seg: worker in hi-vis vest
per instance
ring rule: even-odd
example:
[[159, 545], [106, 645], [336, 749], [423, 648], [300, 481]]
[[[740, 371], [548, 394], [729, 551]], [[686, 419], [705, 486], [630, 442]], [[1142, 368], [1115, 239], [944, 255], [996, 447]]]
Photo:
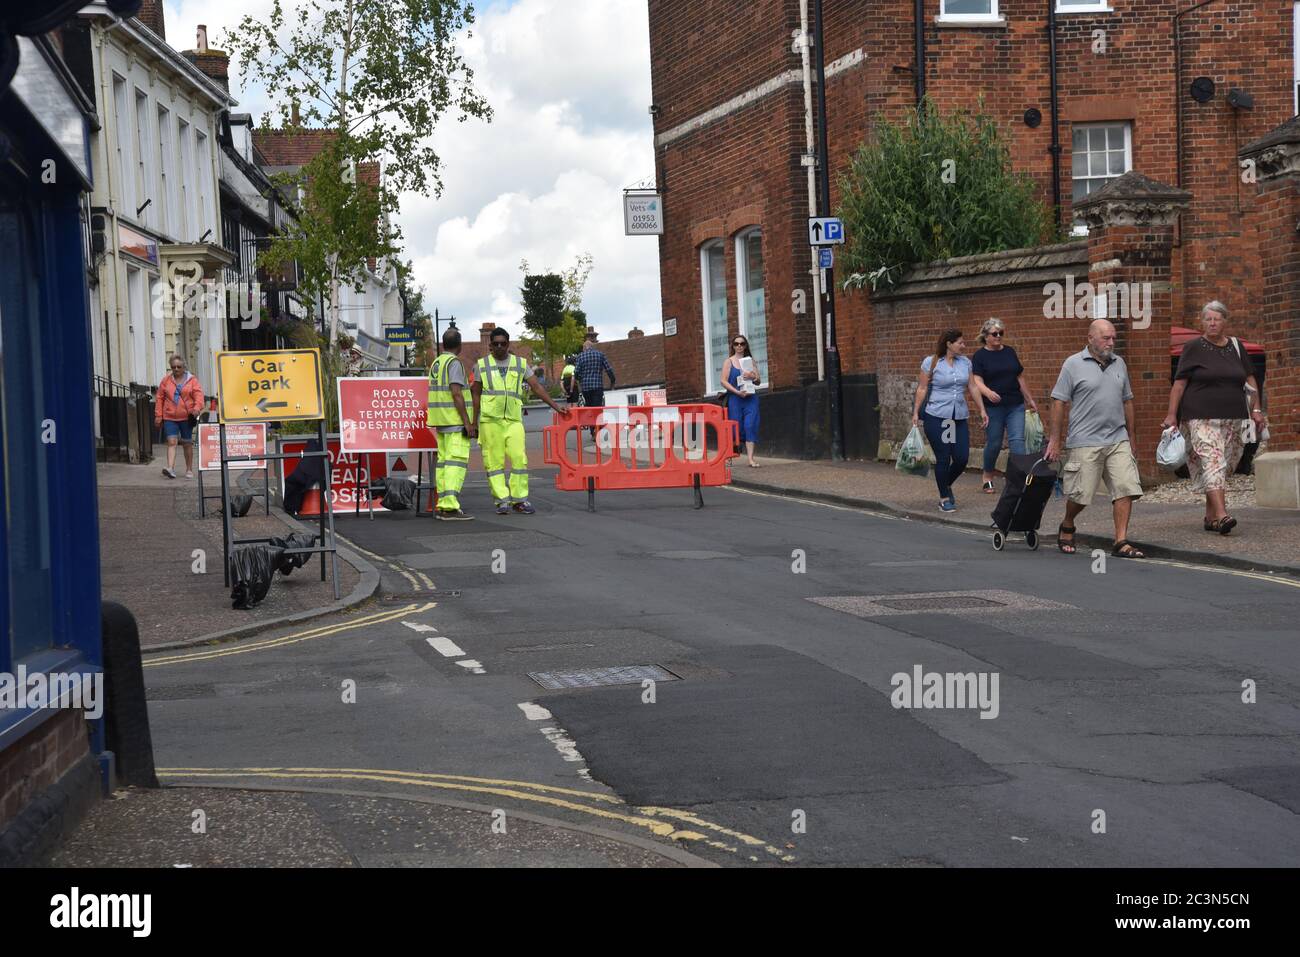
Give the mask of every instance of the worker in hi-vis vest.
[[[475, 378], [471, 388], [473, 403], [473, 420], [478, 429], [483, 462], [498, 515], [508, 514], [511, 510], [524, 514], [532, 514], [536, 511], [528, 500], [529, 485], [528, 466], [522, 410], [526, 386], [555, 411], [567, 417], [569, 412], [558, 405], [542, 388], [523, 358], [509, 352], [509, 332], [498, 327], [489, 336], [490, 355], [480, 358], [475, 365]], [[507, 459], [510, 476], [507, 484]]]
[[467, 472], [472, 439], [477, 431], [466, 405], [464, 391], [468, 384], [466, 373], [460, 357], [462, 341], [460, 331], [453, 327], [444, 332], [442, 338], [443, 352], [436, 357], [430, 368], [427, 419], [428, 426], [436, 431], [438, 448], [435, 475], [437, 494], [436, 518], [443, 520], [468, 520], [472, 518], [461, 510], [459, 498]]

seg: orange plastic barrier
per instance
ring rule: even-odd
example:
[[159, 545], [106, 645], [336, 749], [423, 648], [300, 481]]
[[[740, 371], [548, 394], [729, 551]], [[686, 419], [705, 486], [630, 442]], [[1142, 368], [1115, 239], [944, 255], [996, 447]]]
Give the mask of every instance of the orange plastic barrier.
[[555, 415], [552, 424], [543, 430], [545, 463], [560, 466], [555, 487], [568, 491], [588, 491], [588, 508], [594, 511], [594, 494], [596, 490], [693, 487], [697, 508], [702, 507], [701, 487], [731, 484], [728, 461], [736, 456], [739, 424], [727, 418], [723, 407], [711, 404], [671, 406], [573, 407], [567, 417]]

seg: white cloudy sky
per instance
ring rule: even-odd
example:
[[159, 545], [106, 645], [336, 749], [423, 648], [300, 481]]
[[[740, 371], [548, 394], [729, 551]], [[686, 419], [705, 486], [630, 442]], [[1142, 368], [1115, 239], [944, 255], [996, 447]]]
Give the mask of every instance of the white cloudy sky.
[[[417, 284], [425, 288], [427, 305], [456, 316], [461, 329], [474, 330], [491, 320], [519, 332], [520, 259], [527, 259], [533, 271], [564, 269], [585, 251], [595, 258], [583, 305], [604, 340], [620, 338], [634, 325], [652, 334], [662, 331], [656, 238], [623, 236], [622, 189], [654, 174], [653, 159], [647, 6], [644, 0], [492, 0], [476, 3], [477, 21], [463, 49], [481, 91], [495, 110], [493, 123], [448, 121], [433, 142], [444, 164], [442, 198], [403, 197], [401, 221]], [[167, 40], [178, 49], [193, 48], [197, 24], [207, 24], [212, 45], [245, 14], [264, 15], [272, 0], [165, 0]], [[260, 89], [238, 90], [237, 64], [231, 63], [232, 93], [241, 100], [239, 110], [259, 116], [270, 106]]]

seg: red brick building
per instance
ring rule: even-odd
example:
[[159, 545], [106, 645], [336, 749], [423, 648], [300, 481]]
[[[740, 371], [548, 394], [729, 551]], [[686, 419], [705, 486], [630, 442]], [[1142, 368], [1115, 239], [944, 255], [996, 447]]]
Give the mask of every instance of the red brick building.
[[[924, 90], [944, 112], [982, 105], [1010, 142], [1014, 166], [1032, 176], [1049, 207], [1059, 186], [1061, 223], [1071, 229], [1074, 203], [1129, 170], [1191, 195], [1173, 225], [1162, 325], [1192, 325], [1205, 301], [1219, 298], [1232, 310], [1235, 333], [1263, 343], [1266, 284], [1260, 238], [1250, 221], [1258, 187], [1243, 178], [1238, 151], [1278, 127], [1297, 112], [1297, 2], [1281, 0], [1057, 0], [1052, 31], [1045, 0], [923, 0], [919, 35], [924, 48]], [[649, 0], [657, 175], [667, 217], [659, 251], [664, 315], [677, 332], [665, 338], [669, 399], [680, 402], [714, 391], [728, 337], [741, 331], [766, 348], [768, 394], [764, 396], [764, 440], [770, 451], [813, 456], [828, 453], [824, 385], [819, 385], [806, 219], [805, 117], [797, 0]], [[901, 121], [917, 101], [917, 27], [912, 0], [824, 0], [824, 46], [832, 208], [839, 204], [839, 177], [879, 114]], [[877, 314], [898, 311], [862, 292], [837, 295], [837, 338], [846, 385], [846, 439], [850, 456], [875, 455], [883, 368], [914, 368], [949, 319], [960, 319], [972, 341], [979, 319], [964, 304], [965, 289], [932, 292], [906, 337], [878, 325]], [[1087, 321], [1037, 322], [1019, 339], [1010, 314], [1011, 335], [1041, 396], [1062, 355], [1082, 347]], [[1197, 77], [1213, 81], [1213, 94], [1199, 101], [1190, 90]], [[1291, 368], [1289, 355], [1269, 355], [1271, 384], [1276, 368]], [[1036, 280], [1041, 298], [1042, 270], [1026, 272], [1020, 292]], [[808, 296], [808, 309], [795, 312], [796, 289]], [[1053, 174], [1053, 118], [1061, 149]], [[1087, 258], [1066, 270], [1089, 276]], [[1033, 310], [1033, 299], [1020, 295], [1015, 308]], [[1055, 98], [1051, 80], [1052, 34], [1055, 38]]]

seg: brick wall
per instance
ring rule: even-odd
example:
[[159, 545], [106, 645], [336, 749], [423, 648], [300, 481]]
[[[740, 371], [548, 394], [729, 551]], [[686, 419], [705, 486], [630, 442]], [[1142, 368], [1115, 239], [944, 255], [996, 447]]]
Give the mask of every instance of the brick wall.
[[[1072, 221], [1071, 137], [1074, 123], [1128, 120], [1133, 128], [1132, 168], [1193, 195], [1174, 228], [1169, 276], [1171, 314], [1192, 325], [1203, 302], [1218, 298], [1232, 308], [1237, 333], [1263, 342], [1263, 283], [1253, 232], [1241, 221], [1250, 190], [1240, 182], [1237, 150], [1293, 115], [1292, 4], [1283, 0], [1220, 0], [1180, 18], [1181, 69], [1175, 69], [1174, 13], [1192, 5], [1174, 0], [1116, 0], [1114, 13], [1058, 16], [1057, 41], [1063, 220]], [[769, 371], [774, 388], [801, 386], [816, 377], [812, 314], [793, 316], [786, 305], [795, 286], [809, 290], [805, 175], [797, 160], [804, 148], [802, 87], [797, 83], [657, 149], [657, 165], [665, 195], [666, 232], [659, 245], [664, 315], [678, 317], [680, 335], [667, 340], [670, 399], [697, 396], [704, 380], [698, 238], [743, 206], [763, 206], [771, 352], [782, 360]], [[1036, 179], [1043, 202], [1051, 203], [1051, 119], [1045, 6], [1043, 0], [1000, 0], [1005, 27], [942, 27], [935, 24], [939, 0], [925, 0], [927, 91], [944, 111], [982, 106], [1006, 134], [1015, 167]], [[790, 49], [790, 32], [798, 28], [798, 3], [772, 0], [650, 0], [650, 32], [657, 136], [801, 63]], [[840, 176], [880, 112], [898, 121], [914, 104], [912, 0], [845, 0], [826, 5], [825, 56], [828, 63], [862, 48], [866, 61], [827, 79], [827, 109], [833, 207], [838, 201]], [[844, 372], [875, 372], [881, 364], [870, 296], [838, 296], [838, 337]], [[1199, 105], [1186, 93], [1193, 77], [1208, 76], [1218, 84], [1214, 100]], [[1254, 95], [1254, 110], [1233, 110], [1224, 98], [1234, 86]], [[729, 309], [735, 332], [734, 254], [728, 242]], [[1042, 125], [1031, 129], [1022, 118], [1030, 106], [1042, 112]], [[1180, 110], [1183, 130], [1181, 164], [1174, 150]], [[1105, 53], [1095, 52], [1096, 30], [1104, 30]]]
[[1271, 451], [1294, 451], [1300, 449], [1300, 324], [1295, 316], [1300, 297], [1300, 118], [1295, 118], [1243, 149], [1242, 155], [1257, 165], [1258, 183], [1251, 186], [1245, 228], [1258, 238], [1258, 265], [1263, 281], [1260, 291], [1260, 305], [1256, 323], [1258, 341], [1265, 347], [1268, 361], [1265, 390]]
[[[1082, 282], [1088, 275], [1087, 243], [1077, 242], [1066, 245], [949, 260], [912, 271], [890, 294], [872, 299], [876, 319], [877, 378], [880, 400], [881, 438], [899, 443], [909, 430], [922, 359], [934, 353], [939, 334], [951, 327], [964, 332], [970, 357], [980, 347], [977, 338], [980, 326], [989, 317], [1001, 318], [1007, 329], [1006, 345], [1013, 347], [1026, 369], [1026, 382], [1044, 412], [1050, 407], [1047, 400], [1065, 357], [1084, 348], [1088, 319], [1049, 318], [1045, 315], [1043, 287], [1048, 282], [1062, 282], [1067, 274]], [[984, 445], [984, 432], [972, 417], [972, 447]]]
[[83, 712], [67, 708], [50, 717], [36, 730], [0, 752], [0, 831], [23, 810], [32, 799], [46, 791], [55, 784], [75, 765], [89, 754], [89, 743]]

